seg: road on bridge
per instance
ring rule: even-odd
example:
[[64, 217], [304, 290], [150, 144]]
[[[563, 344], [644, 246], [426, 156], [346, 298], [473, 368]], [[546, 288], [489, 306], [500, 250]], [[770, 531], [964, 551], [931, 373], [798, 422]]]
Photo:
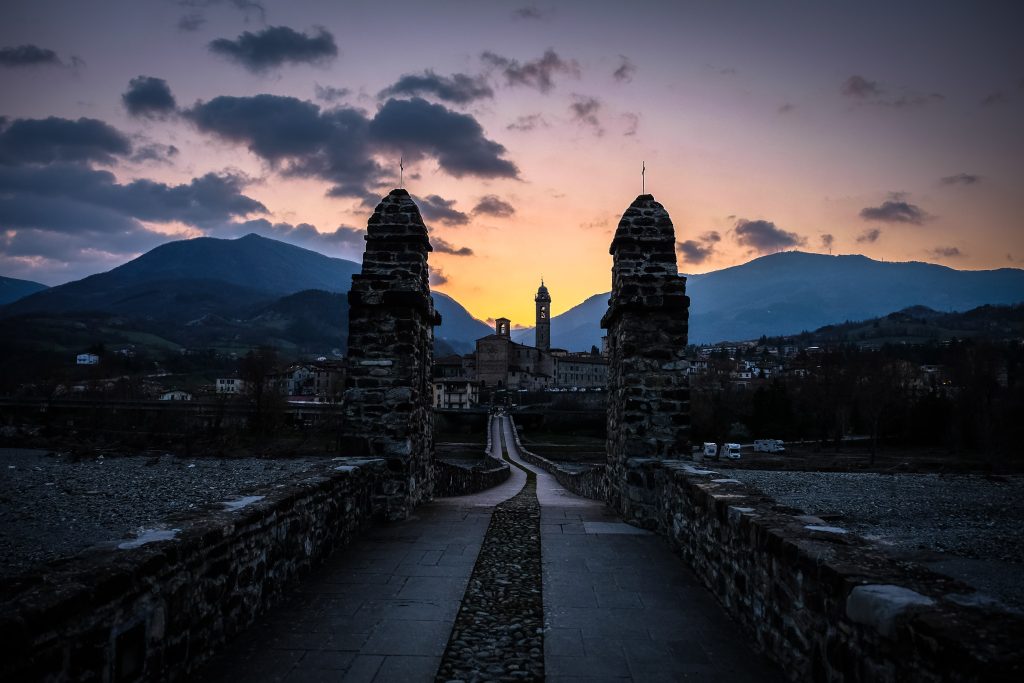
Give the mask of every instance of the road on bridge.
[[[536, 474], [536, 497], [540, 507], [540, 536], [543, 603], [543, 669], [547, 681], [782, 681], [779, 670], [752, 649], [718, 603], [660, 537], [622, 522], [604, 504], [570, 494], [551, 475], [521, 460], [508, 416], [491, 417], [491, 455], [517, 464], [506, 483], [475, 495], [438, 499], [419, 507], [407, 521], [374, 526], [352, 545], [339, 551], [289, 592], [285, 599], [210, 661], [197, 678], [207, 682], [320, 681], [434, 682], [444, 657], [457, 656], [459, 648], [448, 646], [472, 574], [487, 534], [495, 508], [515, 498], [527, 483], [527, 470]], [[501, 675], [483, 670], [478, 680], [536, 680], [526, 668]]]

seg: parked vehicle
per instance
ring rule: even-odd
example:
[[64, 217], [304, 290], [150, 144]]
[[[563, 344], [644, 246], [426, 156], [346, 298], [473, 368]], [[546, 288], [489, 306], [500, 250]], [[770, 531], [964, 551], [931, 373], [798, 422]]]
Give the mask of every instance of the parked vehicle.
[[738, 443], [723, 443], [720, 450], [720, 454], [731, 459], [740, 459], [741, 455], [741, 445]]
[[754, 452], [777, 453], [785, 452], [784, 442], [781, 440], [771, 439], [754, 440]]
[[708, 442], [703, 443], [703, 457], [709, 459], [718, 459], [718, 447], [716, 443]]

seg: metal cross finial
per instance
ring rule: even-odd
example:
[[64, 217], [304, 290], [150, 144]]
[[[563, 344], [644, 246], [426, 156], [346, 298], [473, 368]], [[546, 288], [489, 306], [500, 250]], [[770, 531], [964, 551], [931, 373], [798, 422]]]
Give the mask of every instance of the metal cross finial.
[[404, 189], [404, 157], [400, 155], [400, 182], [399, 187]]
[[645, 173], [646, 169], [644, 160], [643, 162], [642, 160], [642, 194], [645, 194]]

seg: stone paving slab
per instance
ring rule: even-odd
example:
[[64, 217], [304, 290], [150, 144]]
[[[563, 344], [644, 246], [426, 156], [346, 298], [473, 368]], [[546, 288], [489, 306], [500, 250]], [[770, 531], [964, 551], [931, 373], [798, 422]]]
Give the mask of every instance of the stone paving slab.
[[[359, 541], [339, 552], [288, 593], [286, 599], [213, 659], [194, 680], [210, 682], [332, 681], [433, 682], [494, 507], [519, 492], [527, 477], [515, 467], [512, 476], [505, 484], [472, 496], [436, 500], [418, 508], [413, 519], [374, 527]], [[537, 494], [541, 504], [541, 536], [545, 622], [544, 652], [546, 681], [782, 681], [776, 668], [751, 650], [740, 631], [659, 536], [626, 526], [601, 503], [571, 495], [548, 474], [521, 461], [506, 421], [494, 420], [492, 442], [499, 449], [504, 431], [511, 459], [538, 473]]]

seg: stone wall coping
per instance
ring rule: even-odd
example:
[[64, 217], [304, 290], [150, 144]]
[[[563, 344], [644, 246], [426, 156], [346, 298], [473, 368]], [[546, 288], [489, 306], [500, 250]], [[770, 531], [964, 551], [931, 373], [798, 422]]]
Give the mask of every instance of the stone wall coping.
[[[821, 582], [835, 596], [845, 596], [845, 613], [829, 616], [870, 628], [891, 641], [910, 636], [904, 627], [912, 621], [917, 637], [927, 632], [937, 656], [946, 657], [959, 653], [984, 661], [999, 661], [1024, 670], [1024, 613], [1007, 606], [965, 584], [917, 565], [900, 562], [884, 555], [869, 541], [845, 530], [808, 524], [807, 517], [742, 483], [722, 477], [720, 472], [696, 466], [690, 461], [649, 458], [627, 459], [626, 467], [639, 473], [663, 471], [678, 485], [686, 488], [697, 504], [705, 503], [708, 513], [725, 522], [731, 533], [757, 551], [771, 553], [791, 563], [794, 569]], [[673, 520], [661, 520], [670, 529]]]
[[[375, 471], [379, 473], [386, 471], [386, 461], [382, 459], [341, 457], [332, 459], [270, 485], [259, 488], [246, 497], [246, 504], [240, 505], [235, 501], [217, 501], [206, 504], [195, 510], [169, 515], [141, 535], [164, 531], [174, 531], [169, 536], [138, 544], [131, 544], [132, 539], [120, 539], [95, 545], [71, 557], [46, 564], [44, 573], [27, 574], [4, 581], [0, 589], [0, 638], [14, 638], [25, 625], [36, 629], [65, 619], [70, 611], [89, 609], [90, 605], [105, 602], [122, 595], [126, 586], [137, 586], [136, 579], [145, 576], [160, 576], [162, 567], [177, 567], [182, 562], [232, 535], [236, 529], [255, 524], [265, 526], [273, 525], [275, 509], [286, 509], [296, 500], [319, 488], [329, 488], [335, 480], [361, 478]], [[58, 611], [63, 619], [54, 619]]]

